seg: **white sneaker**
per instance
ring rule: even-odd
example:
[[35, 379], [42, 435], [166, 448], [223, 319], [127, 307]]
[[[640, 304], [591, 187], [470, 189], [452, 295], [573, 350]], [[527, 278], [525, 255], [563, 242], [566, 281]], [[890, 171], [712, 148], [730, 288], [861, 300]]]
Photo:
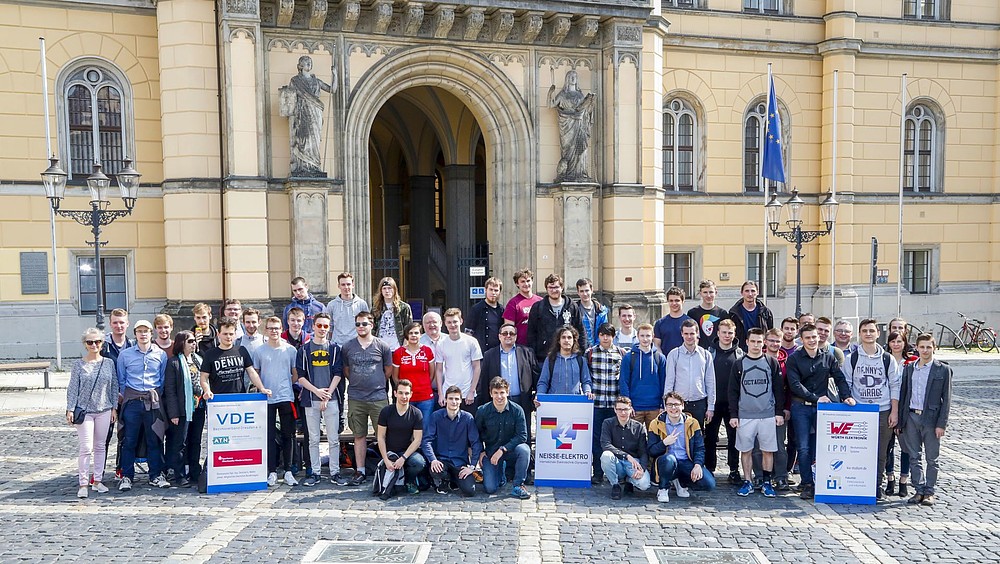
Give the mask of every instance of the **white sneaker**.
[[168, 480], [161, 474], [157, 476], [149, 482], [150, 486], [161, 488], [168, 488], [171, 486]]
[[92, 487], [93, 491], [97, 493], [107, 493], [110, 489], [101, 482], [95, 482]]
[[267, 479], [267, 486], [272, 487], [276, 486], [277, 482], [277, 474], [274, 472], [272, 472], [268, 474]]
[[657, 493], [657, 501], [661, 503], [667, 503], [669, 500], [669, 489], [659, 489]]
[[79, 487], [77, 495], [78, 498], [84, 499], [88, 497], [88, 486], [84, 485]]
[[124, 477], [121, 481], [118, 488], [120, 492], [126, 492], [132, 490], [132, 482], [130, 478]]
[[690, 494], [689, 490], [681, 485], [678, 479], [672, 481], [675, 488], [676, 494], [679, 498], [689, 498]]
[[295, 486], [299, 484], [290, 471], [286, 471], [283, 479], [285, 484], [289, 486]]

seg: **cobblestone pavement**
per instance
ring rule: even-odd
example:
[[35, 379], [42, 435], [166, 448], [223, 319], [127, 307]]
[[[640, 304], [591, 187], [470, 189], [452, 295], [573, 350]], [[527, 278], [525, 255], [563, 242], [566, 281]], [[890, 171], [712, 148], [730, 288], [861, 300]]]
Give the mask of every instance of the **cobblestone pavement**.
[[938, 503], [934, 508], [908, 506], [899, 498], [877, 506], [831, 506], [803, 502], [796, 496], [738, 498], [722, 474], [718, 491], [658, 505], [654, 490], [612, 502], [608, 485], [591, 490], [531, 488], [535, 495], [527, 501], [481, 495], [469, 500], [427, 493], [381, 502], [364, 490], [324, 485], [312, 488], [282, 486], [251, 494], [198, 495], [194, 489], [154, 490], [142, 482], [129, 494], [110, 493], [79, 501], [75, 496], [75, 433], [54, 410], [0, 412], [0, 516], [7, 524], [0, 533], [0, 561], [300, 561], [317, 540], [384, 541], [403, 540], [432, 542], [430, 562], [646, 562], [643, 545], [758, 549], [773, 562], [957, 562], [996, 561], [1000, 550], [1000, 460], [997, 456], [1000, 420], [982, 415], [1000, 409], [1000, 377], [967, 370], [956, 380], [952, 422], [944, 441]]

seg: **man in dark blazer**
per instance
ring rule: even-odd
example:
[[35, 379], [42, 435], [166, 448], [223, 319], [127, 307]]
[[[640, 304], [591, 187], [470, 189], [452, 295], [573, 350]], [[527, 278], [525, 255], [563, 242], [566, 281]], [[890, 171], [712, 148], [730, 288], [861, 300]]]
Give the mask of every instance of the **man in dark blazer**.
[[[916, 347], [919, 357], [918, 361], [907, 365], [903, 371], [899, 402], [899, 419], [896, 429], [900, 436], [903, 450], [910, 454], [911, 480], [916, 494], [909, 499], [909, 503], [930, 506], [935, 503], [935, 488], [938, 472], [938, 461], [941, 440], [945, 434], [950, 410], [953, 373], [948, 365], [934, 358], [935, 340], [931, 334], [922, 334], [917, 337]], [[923, 462], [924, 454], [926, 455], [926, 476]]]
[[[477, 394], [477, 403], [481, 405], [490, 401], [490, 395], [486, 387], [488, 382], [495, 376], [502, 376], [510, 385], [510, 394], [508, 399], [524, 409], [527, 424], [529, 445], [531, 441], [531, 414], [534, 408], [533, 400], [538, 377], [538, 365], [531, 349], [516, 344], [517, 331], [513, 322], [505, 320], [499, 329], [500, 345], [485, 351], [481, 364], [481, 372]], [[508, 360], [513, 360], [515, 366], [508, 368]], [[508, 370], [516, 375], [512, 382], [511, 374]]]

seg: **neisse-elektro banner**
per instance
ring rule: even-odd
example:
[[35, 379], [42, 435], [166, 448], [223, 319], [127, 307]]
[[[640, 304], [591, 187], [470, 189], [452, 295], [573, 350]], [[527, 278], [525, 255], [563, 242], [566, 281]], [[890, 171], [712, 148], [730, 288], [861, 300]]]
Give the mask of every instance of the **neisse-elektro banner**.
[[267, 411], [266, 395], [257, 393], [247, 394], [217, 394], [207, 404], [208, 429], [207, 492], [212, 493], [258, 490], [266, 490], [267, 458], [266, 433]]
[[536, 411], [536, 439], [535, 484], [539, 486], [590, 488], [593, 423], [593, 402], [583, 395], [566, 395], [544, 394], [536, 397], [541, 404]]
[[879, 425], [879, 405], [859, 404], [854, 407], [839, 403], [822, 403], [817, 405], [817, 451], [816, 458], [815, 501], [833, 504], [875, 504], [877, 481], [876, 475]]

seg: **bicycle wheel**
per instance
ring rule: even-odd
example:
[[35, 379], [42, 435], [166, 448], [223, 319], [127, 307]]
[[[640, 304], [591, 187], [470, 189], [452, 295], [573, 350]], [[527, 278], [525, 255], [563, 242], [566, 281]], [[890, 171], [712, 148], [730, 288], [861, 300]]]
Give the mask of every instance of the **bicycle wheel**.
[[952, 347], [956, 349], [963, 348], [967, 348], [970, 343], [970, 337], [969, 332], [967, 328], [963, 328], [959, 333], [953, 335]]
[[984, 352], [988, 352], [996, 348], [996, 336], [992, 331], [983, 329], [978, 335], [976, 344], [979, 349]]

